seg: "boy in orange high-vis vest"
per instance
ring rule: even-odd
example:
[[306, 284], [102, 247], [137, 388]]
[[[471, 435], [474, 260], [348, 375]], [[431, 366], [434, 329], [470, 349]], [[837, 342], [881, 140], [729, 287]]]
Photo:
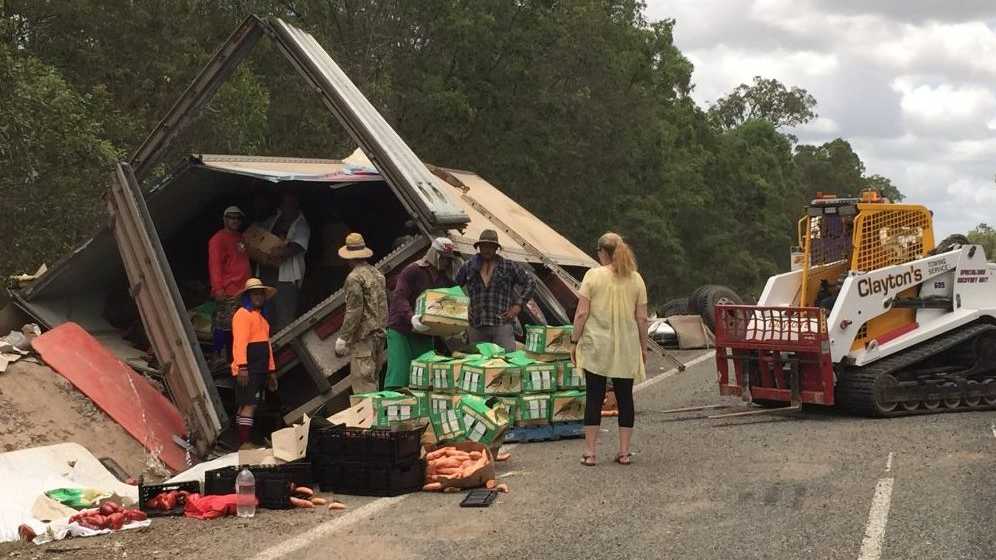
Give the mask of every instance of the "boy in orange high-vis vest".
[[270, 334], [269, 324], [262, 313], [263, 304], [276, 293], [276, 289], [264, 285], [258, 278], [249, 278], [240, 294], [248, 305], [244, 305], [235, 312], [232, 319], [233, 346], [232, 351], [233, 358], [231, 366], [232, 374], [236, 379], [235, 393], [237, 410], [236, 421], [240, 445], [249, 443], [258, 394], [264, 384], [272, 391], [277, 390], [276, 369], [269, 338]]

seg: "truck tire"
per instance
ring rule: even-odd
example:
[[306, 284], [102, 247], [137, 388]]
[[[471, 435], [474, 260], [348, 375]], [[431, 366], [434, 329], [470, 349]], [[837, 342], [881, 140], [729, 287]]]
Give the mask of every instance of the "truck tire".
[[959, 234], [952, 234], [947, 237], [930, 252], [929, 255], [935, 255], [947, 252], [951, 250], [956, 246], [961, 245], [971, 245], [971, 243], [966, 236]]
[[715, 332], [715, 311], [717, 305], [741, 305], [743, 301], [741, 297], [731, 289], [727, 287], [718, 285], [707, 285], [696, 291], [695, 308], [702, 318], [704, 322], [709, 329]]
[[691, 293], [687, 299], [687, 313], [692, 314], [700, 314], [701, 310], [699, 304], [703, 291], [708, 288], [712, 288], [712, 285], [705, 285], [698, 288]]
[[661, 307], [658, 313], [660, 317], [665, 318], [676, 315], [683, 315], [689, 313], [689, 298], [677, 298], [668, 301]]

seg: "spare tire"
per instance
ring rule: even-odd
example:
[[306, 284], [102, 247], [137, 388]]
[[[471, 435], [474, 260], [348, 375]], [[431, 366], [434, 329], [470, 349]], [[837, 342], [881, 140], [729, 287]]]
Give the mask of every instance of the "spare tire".
[[712, 288], [712, 285], [704, 285], [693, 291], [687, 299], [687, 314], [699, 314], [701, 311], [699, 304], [703, 291], [708, 288]]
[[658, 317], [666, 318], [671, 316], [688, 314], [689, 298], [677, 298], [665, 302], [658, 312]]
[[744, 302], [741, 297], [731, 289], [725, 286], [715, 285], [708, 285], [700, 288], [692, 295], [696, 296], [694, 300], [696, 312], [701, 316], [705, 324], [713, 331], [715, 331], [715, 314], [717, 305], [740, 305]]

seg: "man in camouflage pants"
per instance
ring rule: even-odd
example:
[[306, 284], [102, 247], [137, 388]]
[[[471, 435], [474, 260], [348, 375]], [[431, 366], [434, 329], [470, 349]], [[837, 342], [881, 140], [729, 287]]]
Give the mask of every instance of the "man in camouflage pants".
[[353, 394], [376, 391], [378, 387], [379, 372], [385, 361], [385, 331], [388, 310], [385, 278], [378, 270], [369, 264], [368, 260], [373, 254], [360, 234], [352, 233], [346, 237], [346, 243], [337, 253], [349, 264], [351, 270], [346, 279], [344, 288], [346, 301], [346, 309], [344, 321], [335, 344], [335, 355], [343, 356], [351, 352], [350, 378]]

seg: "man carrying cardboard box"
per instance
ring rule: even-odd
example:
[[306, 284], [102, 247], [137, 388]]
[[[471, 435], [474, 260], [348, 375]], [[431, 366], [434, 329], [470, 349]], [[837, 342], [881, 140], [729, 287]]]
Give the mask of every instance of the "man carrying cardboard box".
[[433, 338], [425, 334], [428, 330], [414, 313], [416, 299], [427, 289], [448, 287], [453, 284], [449, 277], [451, 266], [456, 256], [454, 243], [446, 237], [437, 237], [432, 243], [423, 258], [406, 266], [399, 276], [389, 302], [389, 315], [387, 325], [387, 344], [388, 366], [383, 388], [390, 390], [408, 386], [410, 364], [413, 359], [434, 349]]
[[239, 295], [250, 276], [251, 267], [242, 238], [241, 228], [244, 214], [238, 206], [230, 206], [223, 211], [223, 227], [210, 238], [208, 245], [208, 267], [212, 296], [217, 304], [212, 319], [212, 329], [214, 340], [214, 349], [221, 362], [228, 362], [232, 343], [232, 318], [239, 306]]
[[336, 341], [334, 350], [336, 355], [341, 356], [351, 353], [350, 378], [353, 394], [377, 391], [379, 372], [384, 362], [385, 328], [387, 320], [387, 293], [383, 274], [367, 262], [374, 254], [366, 245], [361, 233], [351, 233], [345, 238], [346, 245], [339, 249], [339, 254], [352, 269], [345, 281], [345, 316]]
[[311, 234], [309, 225], [300, 209], [300, 204], [297, 194], [291, 191], [282, 192], [280, 207], [275, 214], [263, 222], [260, 227], [285, 241], [285, 245], [273, 249], [269, 255], [275, 260], [273, 264], [258, 263], [258, 274], [263, 282], [276, 288], [277, 294], [273, 299], [267, 302], [267, 313], [272, 319], [273, 333], [278, 332], [295, 319], [297, 315], [301, 286], [305, 272], [305, 253], [308, 248]]
[[532, 280], [518, 264], [503, 258], [496, 253], [501, 248], [496, 231], [488, 229], [482, 231], [475, 247], [480, 253], [467, 261], [458, 271], [455, 282], [464, 288], [470, 298], [469, 318], [470, 322], [469, 337], [472, 344], [480, 342], [494, 342], [509, 352], [515, 351], [513, 324], [533, 292]]

